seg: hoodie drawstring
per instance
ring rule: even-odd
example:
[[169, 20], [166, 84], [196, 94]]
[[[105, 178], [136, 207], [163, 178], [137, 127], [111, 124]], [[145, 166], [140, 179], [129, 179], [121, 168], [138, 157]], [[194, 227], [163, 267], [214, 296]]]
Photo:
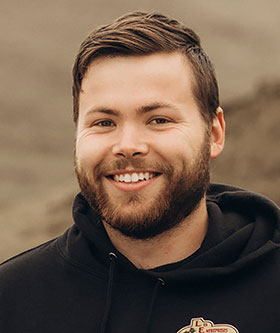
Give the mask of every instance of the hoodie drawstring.
[[[112, 294], [115, 268], [117, 256], [115, 253], [111, 252], [109, 254], [110, 264], [108, 277], [106, 298], [105, 309], [103, 317], [101, 322], [100, 333], [105, 333], [108, 321], [112, 300]], [[150, 325], [154, 308], [154, 305], [158, 294], [159, 288], [165, 284], [164, 280], [160, 278], [157, 278], [157, 281], [155, 285], [150, 305], [145, 326], [145, 331], [143, 332], [149, 333], [150, 331]]]
[[143, 332], [149, 333], [150, 331], [150, 325], [153, 312], [154, 308], [155, 301], [157, 297], [159, 289], [159, 287], [164, 285], [165, 283], [165, 281], [163, 279], [159, 278], [157, 278], [157, 282], [154, 289], [150, 305], [149, 311], [147, 317], [145, 328], [145, 331]]
[[116, 261], [117, 257], [115, 253], [111, 252], [109, 253], [110, 265], [108, 278], [107, 291], [106, 298], [105, 309], [101, 325], [100, 333], [105, 333], [106, 328], [109, 314], [111, 306], [112, 298], [112, 292], [114, 276], [115, 266]]

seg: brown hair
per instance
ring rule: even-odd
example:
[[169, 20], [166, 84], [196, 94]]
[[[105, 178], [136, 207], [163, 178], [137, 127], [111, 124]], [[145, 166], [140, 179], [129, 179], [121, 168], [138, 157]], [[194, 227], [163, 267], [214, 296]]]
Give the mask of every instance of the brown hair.
[[125, 15], [119, 18], [109, 25], [105, 25], [93, 30], [81, 45], [73, 66], [73, 103], [74, 121], [77, 122], [79, 113], [79, 97], [81, 88], [81, 84], [87, 70], [92, 61], [98, 57], [122, 55], [122, 56], [137, 55], [147, 55], [159, 52], [181, 52], [185, 54], [191, 65], [194, 75], [193, 92], [200, 109], [202, 115], [207, 124], [211, 124], [214, 116], [219, 105], [219, 98], [218, 87], [214, 69], [209, 58], [202, 48], [198, 37], [195, 32], [176, 20], [158, 13], [133, 12]]

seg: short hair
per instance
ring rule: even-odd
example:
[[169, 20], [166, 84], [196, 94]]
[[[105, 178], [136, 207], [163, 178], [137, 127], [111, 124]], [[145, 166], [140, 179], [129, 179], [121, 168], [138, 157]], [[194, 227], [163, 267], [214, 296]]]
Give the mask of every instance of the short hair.
[[150, 55], [155, 53], [164, 52], [170, 53], [178, 51], [185, 55], [189, 61], [194, 75], [194, 80], [192, 88], [195, 99], [198, 104], [201, 114], [207, 125], [211, 124], [216, 114], [216, 111], [219, 105], [219, 91], [214, 68], [209, 58], [201, 46], [200, 39], [194, 31], [183, 24], [174, 19], [158, 13], [147, 13], [138, 11], [126, 14], [117, 19], [110, 24], [102, 26], [92, 31], [81, 44], [80, 48], [75, 60], [73, 68], [73, 110], [74, 122], [77, 122], [79, 114], [79, 98], [82, 81], [92, 61], [99, 57], [109, 56]]

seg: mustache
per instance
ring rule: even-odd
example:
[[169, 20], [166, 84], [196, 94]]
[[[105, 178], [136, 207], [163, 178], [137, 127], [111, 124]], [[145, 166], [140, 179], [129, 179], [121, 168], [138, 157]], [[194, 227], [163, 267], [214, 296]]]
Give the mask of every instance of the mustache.
[[117, 171], [122, 170], [128, 168], [136, 169], [151, 170], [161, 173], [169, 175], [173, 173], [174, 168], [169, 164], [167, 162], [163, 162], [149, 161], [134, 157], [130, 159], [125, 158], [109, 161], [111, 162], [102, 162], [95, 167], [94, 172], [96, 179], [99, 179], [104, 176], [113, 171]]

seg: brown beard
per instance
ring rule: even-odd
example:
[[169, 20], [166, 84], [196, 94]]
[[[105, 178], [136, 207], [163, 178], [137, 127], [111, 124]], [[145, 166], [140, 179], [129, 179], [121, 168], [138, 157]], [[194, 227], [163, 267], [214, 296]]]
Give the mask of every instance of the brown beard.
[[[106, 163], [97, 165], [92, 174], [87, 174], [83, 167], [78, 168], [76, 157], [75, 164], [76, 175], [83, 195], [93, 210], [100, 215], [103, 222], [108, 224], [113, 228], [119, 231], [124, 235], [136, 239], [148, 239], [180, 225], [180, 223], [196, 209], [204, 196], [209, 184], [210, 144], [208, 135], [206, 135], [199, 154], [191, 165], [186, 166], [183, 161], [180, 170], [175, 170], [175, 168], [166, 162], [149, 164], [140, 158], [122, 159], [114, 161], [109, 165]], [[163, 174], [159, 177], [164, 177], [165, 188], [160, 195], [155, 198], [150, 198], [148, 203], [153, 202], [148, 207], [144, 205], [140, 212], [132, 209], [130, 214], [124, 214], [121, 210], [121, 205], [117, 206], [112, 200], [105, 189], [102, 180], [109, 170], [126, 169], [129, 166], [136, 169], [155, 170]], [[129, 194], [127, 205], [136, 206], [142, 198], [140, 193]]]

